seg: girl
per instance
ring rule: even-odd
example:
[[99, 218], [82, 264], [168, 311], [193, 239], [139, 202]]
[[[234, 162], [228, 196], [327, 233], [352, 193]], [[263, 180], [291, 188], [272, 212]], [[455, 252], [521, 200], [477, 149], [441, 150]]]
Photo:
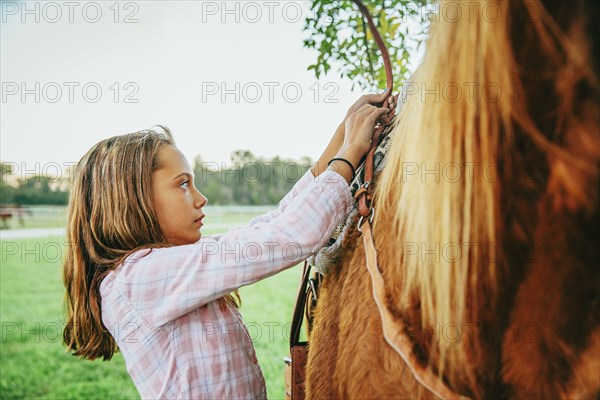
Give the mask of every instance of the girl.
[[359, 161], [367, 151], [376, 119], [389, 110], [377, 107], [384, 97], [377, 95], [362, 96], [352, 107], [319, 160], [296, 184], [280, 203], [278, 209], [252, 220], [247, 227], [235, 229], [221, 235], [202, 237], [200, 230], [207, 200], [194, 186], [192, 169], [182, 153], [176, 148], [170, 132], [143, 131], [106, 139], [93, 146], [78, 163], [70, 199], [67, 236], [69, 247], [64, 264], [63, 278], [66, 289], [67, 321], [63, 336], [68, 349], [81, 358], [109, 360], [117, 349], [122, 351], [129, 372], [142, 398], [266, 398], [265, 384], [250, 338], [239, 314], [237, 289], [295, 265], [317, 251], [353, 206], [348, 184]]

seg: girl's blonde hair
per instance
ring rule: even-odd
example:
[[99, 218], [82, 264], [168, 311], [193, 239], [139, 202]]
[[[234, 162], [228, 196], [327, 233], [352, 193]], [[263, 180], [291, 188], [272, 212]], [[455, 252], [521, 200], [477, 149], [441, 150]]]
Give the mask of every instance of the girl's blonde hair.
[[[67, 234], [68, 247], [63, 266], [63, 279], [66, 290], [66, 326], [63, 333], [63, 338], [68, 350], [74, 351], [74, 355], [92, 360], [101, 357], [105, 360], [111, 359], [118, 346], [102, 322], [101, 303], [99, 288], [103, 278], [129, 255], [138, 250], [165, 247], [170, 247], [160, 227], [154, 210], [152, 184], [153, 172], [162, 167], [161, 150], [167, 146], [175, 146], [173, 136], [167, 128], [159, 125], [160, 131], [146, 130], [109, 138], [94, 145], [78, 163], [69, 200]], [[240, 303], [237, 291], [224, 297], [221, 302], [237, 307]]]
[[[411, 93], [397, 121], [394, 139], [375, 193], [375, 236], [377, 249], [393, 247], [379, 253], [389, 296], [389, 306], [405, 317], [415, 316], [414, 325], [426, 332], [449, 326], [458, 326], [496, 317], [483, 314], [498, 305], [498, 283], [510, 274], [511, 254], [495, 260], [490, 252], [511, 243], [531, 242], [530, 221], [532, 211], [514, 210], [517, 195], [533, 205], [539, 195], [549, 198], [554, 210], [568, 209], [590, 215], [596, 206], [599, 156], [598, 113], [599, 88], [592, 44], [588, 39], [598, 40], [591, 35], [595, 4], [590, 1], [493, 0], [475, 3], [479, 9], [452, 22], [433, 23], [424, 61], [406, 89]], [[474, 387], [484, 348], [479, 335], [464, 334], [457, 341], [439, 340], [424, 348], [439, 374], [447, 373], [450, 384], [465, 380]], [[440, 10], [452, 2], [443, 0], [439, 2]], [[522, 220], [509, 221], [507, 215], [517, 215]]]

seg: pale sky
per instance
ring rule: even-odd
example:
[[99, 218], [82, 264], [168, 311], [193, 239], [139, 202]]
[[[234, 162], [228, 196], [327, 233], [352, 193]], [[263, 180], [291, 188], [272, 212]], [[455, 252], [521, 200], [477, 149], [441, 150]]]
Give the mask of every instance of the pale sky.
[[2, 85], [0, 128], [0, 160], [18, 164], [19, 170], [44, 169], [44, 165], [75, 163], [96, 142], [107, 137], [163, 124], [171, 128], [178, 146], [190, 161], [197, 155], [210, 162], [227, 162], [233, 150], [248, 149], [258, 156], [296, 158], [307, 156], [314, 160], [319, 156], [349, 107], [363, 93], [350, 91], [351, 84], [334, 71], [318, 81], [307, 67], [316, 60], [316, 52], [301, 46], [308, 34], [301, 31], [309, 12], [309, 1], [165, 1], [27, 2], [1, 1], [0, 78]]

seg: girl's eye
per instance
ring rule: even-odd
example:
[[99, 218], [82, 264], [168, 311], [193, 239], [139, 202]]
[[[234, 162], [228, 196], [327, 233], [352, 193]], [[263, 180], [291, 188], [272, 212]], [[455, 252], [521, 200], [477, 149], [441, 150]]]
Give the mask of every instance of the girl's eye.
[[189, 180], [188, 180], [184, 182], [181, 185], [179, 185], [185, 189], [188, 189], [189, 187]]

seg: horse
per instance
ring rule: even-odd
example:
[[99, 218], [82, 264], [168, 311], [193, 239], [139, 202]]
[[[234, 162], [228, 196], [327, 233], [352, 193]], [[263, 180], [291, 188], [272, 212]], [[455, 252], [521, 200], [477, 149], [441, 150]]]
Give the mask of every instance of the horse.
[[24, 226], [24, 215], [26, 214], [31, 215], [31, 210], [23, 208], [20, 204], [13, 205], [9, 204], [7, 205], [3, 205], [0, 209], [0, 219], [3, 228], [9, 228], [9, 220], [15, 215], [18, 219], [20, 226]]
[[[409, 346], [418, 366], [412, 365], [385, 340], [380, 312], [373, 298], [373, 285], [365, 265], [365, 252], [356, 226], [345, 235], [336, 261], [322, 280], [310, 335], [306, 377], [306, 397], [312, 399], [437, 398], [415, 375], [415, 366], [428, 370], [458, 398], [600, 398], [600, 287], [598, 238], [598, 186], [600, 151], [600, 90], [597, 59], [599, 10], [594, 0], [567, 2], [560, 0], [492, 0], [472, 3], [470, 14], [464, 7], [461, 18], [432, 20], [426, 53], [392, 128], [392, 142], [381, 171], [375, 177], [373, 197], [374, 216], [372, 229], [385, 300], [383, 305], [402, 329], [401, 339]], [[456, 2], [441, 0], [439, 10], [445, 7]]]

